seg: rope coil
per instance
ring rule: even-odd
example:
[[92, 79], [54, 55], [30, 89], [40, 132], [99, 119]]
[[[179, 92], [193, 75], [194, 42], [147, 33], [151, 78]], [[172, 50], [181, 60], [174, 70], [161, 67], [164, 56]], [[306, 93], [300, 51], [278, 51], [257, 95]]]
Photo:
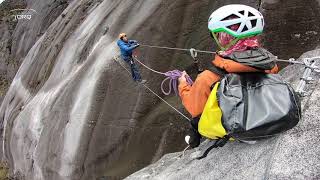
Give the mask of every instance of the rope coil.
[[[176, 95], [178, 95], [178, 80], [182, 75], [183, 72], [179, 71], [180, 70], [175, 70], [169, 71], [165, 73], [158, 71], [155, 70], [149, 67], [143, 63], [135, 57], [133, 57], [136, 61], [146, 68], [155, 73], [166, 76], [166, 77], [161, 83], [161, 87], [162, 93], [166, 95], [170, 95], [173, 89]], [[192, 79], [188, 76], [186, 78], [188, 85], [192, 85], [193, 83]], [[165, 82], [166, 82], [169, 81], [168, 88], [169, 88], [168, 91], [165, 91], [164, 85], [165, 87]]]
[[[163, 94], [168, 95], [172, 94], [171, 93], [171, 92], [172, 87], [176, 95], [178, 95], [178, 91], [177, 86], [178, 88], [178, 82], [177, 82], [180, 77], [181, 77], [183, 72], [182, 72], [178, 70], [172, 70], [174, 71], [169, 71], [165, 73], [165, 77], [166, 76], [168, 77], [164, 79], [161, 84], [161, 89], [163, 93]], [[164, 89], [164, 85], [167, 80], [169, 80], [169, 90], [166, 92]], [[188, 76], [187, 78], [186, 76], [187, 82], [190, 85], [194, 84], [193, 83], [192, 79]]]

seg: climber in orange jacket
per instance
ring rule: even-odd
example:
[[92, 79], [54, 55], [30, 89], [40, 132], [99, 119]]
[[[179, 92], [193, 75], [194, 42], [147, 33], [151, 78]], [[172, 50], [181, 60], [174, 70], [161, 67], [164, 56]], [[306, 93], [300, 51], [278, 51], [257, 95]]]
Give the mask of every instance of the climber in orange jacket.
[[208, 70], [204, 71], [198, 75], [193, 85], [188, 85], [186, 79], [187, 73], [184, 71], [182, 76], [179, 79], [179, 94], [184, 106], [194, 119], [191, 123], [192, 127], [191, 139], [188, 140], [191, 147], [195, 147], [199, 145], [201, 136], [197, 131], [199, 118], [205, 106], [207, 100], [211, 92], [211, 86], [220, 80], [220, 76], [218, 72], [221, 71], [228, 73], [255, 72], [276, 73], [278, 72], [278, 68], [275, 62], [276, 57], [266, 50], [260, 47], [258, 40], [257, 35], [261, 34], [264, 26], [263, 17], [260, 12], [253, 8], [245, 5], [228, 5], [220, 8], [213, 12], [209, 19], [208, 27], [211, 35], [220, 49], [212, 62], [212, 66], [217, 70], [216, 72]]

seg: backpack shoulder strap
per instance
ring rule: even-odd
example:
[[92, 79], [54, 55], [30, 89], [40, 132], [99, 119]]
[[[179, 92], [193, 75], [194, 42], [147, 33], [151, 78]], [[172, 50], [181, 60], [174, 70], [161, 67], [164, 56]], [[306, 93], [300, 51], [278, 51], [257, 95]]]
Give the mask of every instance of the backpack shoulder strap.
[[213, 66], [207, 67], [207, 71], [208, 70], [219, 75], [219, 76], [223, 77], [227, 74], [229, 73], [225, 70], [216, 66], [212, 65]]
[[[213, 65], [208, 67], [207, 66], [207, 70], [208, 70], [216, 74], [217, 74], [222, 78], [227, 74], [229, 73], [225, 70], [221, 68], [217, 67]], [[210, 89], [212, 90], [214, 88], [215, 84], [215, 83], [211, 85]]]

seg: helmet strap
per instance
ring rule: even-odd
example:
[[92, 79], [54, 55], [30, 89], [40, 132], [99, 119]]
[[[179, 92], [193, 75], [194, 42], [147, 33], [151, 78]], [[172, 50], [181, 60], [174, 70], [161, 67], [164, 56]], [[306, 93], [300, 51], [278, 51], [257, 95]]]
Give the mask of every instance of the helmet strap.
[[236, 44], [241, 38], [236, 38], [233, 40], [228, 44], [224, 47], [225, 46], [222, 46], [217, 37], [217, 33], [211, 32], [212, 35], [216, 43], [221, 51], [224, 51], [228, 49], [232, 46]]
[[240, 39], [241, 38], [236, 38], [230, 42], [225, 48], [223, 51], [227, 50], [232, 46], [236, 44]]

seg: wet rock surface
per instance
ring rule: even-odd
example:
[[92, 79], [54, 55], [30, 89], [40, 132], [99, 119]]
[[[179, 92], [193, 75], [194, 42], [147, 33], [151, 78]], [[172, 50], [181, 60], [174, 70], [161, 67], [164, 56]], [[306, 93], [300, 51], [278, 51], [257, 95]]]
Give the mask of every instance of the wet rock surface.
[[[305, 11], [300, 14], [288, 13], [275, 9], [267, 9], [278, 1], [239, 1], [229, 0], [225, 1], [191, 0], [164, 1], [160, 0], [131, 1], [127, 0], [41, 1], [28, 0], [25, 7], [35, 9], [38, 13], [29, 21], [18, 21], [11, 34], [6, 24], [0, 23], [0, 39], [11, 41], [10, 51], [5, 48], [6, 44], [2, 42], [0, 50], [4, 59], [12, 58], [17, 66], [0, 64], [0, 73], [11, 85], [1, 105], [0, 112], [3, 151], [2, 159], [8, 162], [12, 174], [18, 175], [19, 179], [54, 179], [120, 179], [156, 161], [167, 153], [181, 151], [184, 147], [184, 132], [187, 126], [186, 121], [144, 88], [132, 82], [131, 78], [113, 58], [118, 54], [115, 42], [119, 32], [127, 32], [129, 36], [144, 44], [208, 50], [215, 50], [207, 30], [207, 20], [213, 9], [229, 3], [243, 3], [258, 8], [264, 8], [263, 13], [270, 23], [271, 29], [267, 29], [263, 44], [274, 52], [279, 52], [279, 57], [287, 57], [282, 54], [299, 57], [295, 53], [302, 51], [301, 45], [293, 43], [287, 35], [296, 33], [294, 25], [287, 29], [274, 28], [283, 24], [276, 18], [268, 18], [276, 13], [285, 21], [310, 12]], [[187, 52], [170, 51], [140, 47], [136, 53], [143, 62], [159, 71], [163, 72], [174, 69], [186, 69], [194, 77], [193, 61]], [[163, 77], [141, 68], [143, 77], [148, 80], [147, 85], [160, 95], [160, 83]], [[269, 154], [276, 139], [270, 139], [259, 143], [253, 157], [247, 157], [252, 163], [264, 153]], [[239, 150], [242, 155], [246, 155], [246, 146], [229, 144], [223, 151], [233, 152]], [[178, 97], [170, 96], [164, 98], [183, 112], [183, 108]], [[267, 155], [256, 163], [261, 164], [260, 170], [250, 172], [262, 177], [261, 172], [265, 171]], [[213, 56], [200, 54], [199, 58], [205, 65], [210, 63]], [[278, 47], [278, 38], [289, 46], [289, 51], [285, 45], [279, 47], [282, 51], [273, 51], [272, 47]], [[317, 44], [317, 33], [309, 33], [309, 39], [315, 39], [312, 44]], [[147, 177], [163, 177], [158, 170]], [[163, 158], [171, 162], [176, 160], [168, 155]], [[305, 51], [314, 49], [314, 45], [304, 47]], [[181, 173], [179, 177], [196, 177], [196, 174], [186, 176]], [[295, 74], [288, 73], [286, 77], [297, 78]], [[270, 166], [269, 171], [276, 172], [276, 166]], [[286, 174], [277, 173], [277, 178], [286, 177]], [[171, 170], [161, 165], [162, 168], [175, 173], [175, 167]], [[313, 20], [318, 21], [318, 16], [309, 16]], [[182, 160], [186, 165], [190, 164], [189, 160]], [[289, 141], [282, 146], [292, 146]], [[212, 162], [202, 162], [207, 167]], [[231, 169], [232, 164], [226, 164], [225, 167]], [[286, 150], [286, 156], [290, 156], [290, 151]], [[219, 174], [216, 169], [212, 174]], [[299, 31], [308, 32], [304, 28]], [[276, 38], [272, 34], [280, 34]], [[241, 158], [239, 162], [247, 162]], [[301, 3], [295, 8], [300, 9]]]
[[[16, 0], [7, 0], [0, 4], [0, 35], [1, 39], [0, 50], [0, 102], [2, 102], [3, 97], [7, 90], [22, 62], [31, 48], [40, 37], [41, 37], [51, 24], [61, 13], [68, 5], [68, 2], [64, 0], [51, 0], [40, 2], [36, 1]], [[18, 20], [16, 15], [31, 15], [31, 19], [24, 19]], [[31, 11], [30, 9], [37, 11], [35, 12]], [[21, 10], [25, 8], [25, 11]]]

